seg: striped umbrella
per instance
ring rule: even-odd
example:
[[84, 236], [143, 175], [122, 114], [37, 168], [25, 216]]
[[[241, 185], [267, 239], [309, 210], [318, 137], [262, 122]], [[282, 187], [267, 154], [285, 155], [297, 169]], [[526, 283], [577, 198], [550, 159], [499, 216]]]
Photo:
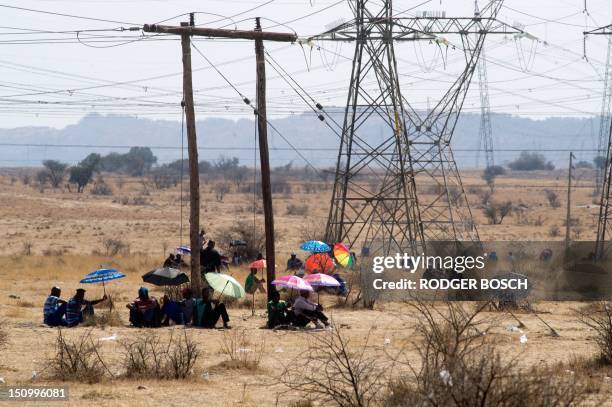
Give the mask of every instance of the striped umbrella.
[[304, 276], [304, 280], [308, 282], [311, 286], [328, 287], [339, 287], [340, 283], [333, 277], [326, 274], [316, 273], [317, 274], [312, 274]]
[[314, 291], [313, 287], [309, 283], [303, 279], [297, 276], [293, 276], [282, 276], [278, 278], [271, 283], [273, 285], [292, 289], [310, 291]]
[[[89, 284], [102, 283], [103, 285], [104, 295], [106, 295], [105, 286], [105, 282], [114, 280], [119, 279], [125, 277], [124, 274], [115, 269], [99, 269], [86, 275], [79, 283], [85, 284]], [[112, 311], [112, 301], [110, 305]]]
[[81, 281], [79, 282], [83, 284], [102, 283], [125, 277], [124, 274], [115, 269], [99, 269], [86, 275]]
[[343, 267], [351, 267], [353, 264], [353, 259], [347, 246], [342, 243], [336, 243], [333, 248], [333, 254], [335, 258], [339, 265]]

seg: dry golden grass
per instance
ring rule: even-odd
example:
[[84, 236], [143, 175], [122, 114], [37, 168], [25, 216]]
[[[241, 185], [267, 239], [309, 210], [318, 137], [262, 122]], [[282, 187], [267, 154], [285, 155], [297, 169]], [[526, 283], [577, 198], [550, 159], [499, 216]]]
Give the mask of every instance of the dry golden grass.
[[[71, 297], [85, 274], [102, 266], [119, 268], [127, 277], [107, 284], [106, 291], [113, 299], [119, 317], [93, 327], [67, 330], [65, 334], [73, 338], [89, 328], [95, 340], [116, 335], [118, 339], [100, 342], [101, 356], [112, 366], [121, 366], [121, 348], [118, 340], [142, 336], [147, 330], [127, 327], [126, 303], [132, 301], [142, 283], [141, 275], [160, 264], [173, 248], [188, 241], [188, 210], [184, 211], [182, 240], [180, 234], [180, 205], [178, 188], [144, 194], [139, 180], [128, 180], [122, 188], [110, 181], [116, 196], [104, 197], [48, 190], [43, 193], [0, 176], [0, 260], [0, 317], [9, 333], [9, 343], [0, 355], [0, 375], [9, 384], [30, 384], [33, 371], [40, 372], [47, 357], [52, 354], [57, 331], [42, 325], [42, 305], [52, 285], [62, 287], [62, 297]], [[207, 405], [272, 405], [278, 401], [279, 405], [310, 406], [310, 402], [294, 398], [273, 378], [280, 364], [286, 365], [303, 351], [316, 333], [278, 332], [260, 329], [265, 323], [265, 297], [258, 293], [255, 298], [255, 316], [251, 317], [251, 296], [228, 306], [234, 329], [247, 331], [248, 348], [262, 347], [258, 369], [233, 369], [231, 358], [219, 349], [225, 334], [220, 330], [189, 329], [203, 353], [195, 365], [193, 378], [176, 381], [154, 380], [115, 380], [94, 385], [70, 383], [70, 405], [125, 405], [194, 404], [206, 400]], [[590, 332], [578, 323], [573, 310], [589, 304], [543, 302], [535, 305], [546, 313], [545, 318], [562, 336], [552, 339], [547, 328], [531, 314], [521, 314], [529, 341], [521, 346], [518, 333], [506, 330], [506, 326], [517, 324], [511, 317], [503, 315], [490, 334], [497, 347], [509, 357], [521, 353], [520, 364], [528, 368], [543, 361], [570, 365], [575, 358], [588, 360], [596, 354]], [[558, 210], [548, 207], [543, 191], [547, 188], [561, 188], [566, 180], [561, 171], [550, 174], [515, 175], [499, 179], [495, 198], [525, 204], [528, 209], [521, 215], [514, 213], [500, 225], [487, 225], [478, 206], [479, 196], [468, 192], [482, 240], [548, 240], [551, 226], [563, 227], [560, 220], [564, 215], [564, 194], [558, 190], [562, 205]], [[412, 345], [415, 322], [407, 307], [393, 303], [378, 303], [374, 310], [358, 311], [347, 308], [331, 308], [338, 298], [323, 294], [321, 299], [336, 323], [344, 327], [351, 342], [358, 347], [369, 332], [373, 348], [391, 350]], [[324, 223], [327, 214], [330, 189], [319, 186], [316, 193], [306, 193], [298, 182], [291, 196], [275, 195], [276, 227], [282, 238], [277, 241], [277, 268], [282, 272], [285, 259], [297, 248], [305, 230]], [[246, 194], [228, 193], [222, 203], [215, 200], [212, 183], [203, 184], [202, 211], [203, 225], [213, 239], [235, 221], [253, 222], [252, 197]], [[584, 240], [594, 237], [594, 216], [598, 208], [591, 207], [590, 188], [578, 188], [572, 196], [576, 206], [573, 210]], [[592, 405], [608, 404], [612, 396], [608, 370], [594, 376], [592, 389], [603, 383], [601, 393], [591, 396]], [[110, 237], [130, 244], [130, 255], [106, 256], [103, 241]], [[463, 177], [465, 186], [484, 185], [478, 172], [466, 172]], [[98, 298], [104, 293], [101, 285], [85, 286], [89, 298]], [[299, 206], [308, 204], [308, 216], [293, 215], [289, 205]], [[231, 268], [231, 274], [243, 282], [248, 272], [246, 267]], [[168, 336], [172, 328], [161, 328], [154, 331], [162, 337]], [[588, 375], [589, 368], [570, 367], [579, 375]], [[133, 205], [134, 198], [146, 197], [147, 205]], [[163, 296], [163, 288], [149, 287], [154, 296]], [[106, 307], [100, 304], [96, 313], [104, 319]], [[588, 177], [582, 177], [577, 184], [586, 186]], [[256, 214], [257, 224], [262, 226], [262, 214]], [[218, 242], [223, 251], [230, 253], [224, 242]], [[128, 197], [130, 204], [123, 205], [121, 197]], [[30, 246], [32, 255], [23, 254]], [[46, 383], [39, 378], [35, 383]]]

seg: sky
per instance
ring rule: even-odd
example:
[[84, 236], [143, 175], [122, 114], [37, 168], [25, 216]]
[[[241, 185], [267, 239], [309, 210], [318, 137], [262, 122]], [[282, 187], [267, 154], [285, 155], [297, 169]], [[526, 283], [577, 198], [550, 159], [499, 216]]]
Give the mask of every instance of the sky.
[[[156, 119], [181, 120], [181, 44], [175, 36], [146, 36], [137, 28], [146, 23], [178, 24], [188, 19], [185, 13], [195, 12], [196, 24], [211, 27], [253, 29], [255, 16], [260, 16], [265, 30], [296, 32], [301, 39], [320, 33], [340, 19], [348, 21], [353, 17], [347, 0], [216, 0], [194, 1], [172, 0], [0, 0], [0, 127], [39, 126], [65, 127], [76, 122], [88, 113], [125, 114]], [[522, 26], [537, 39], [490, 34], [485, 44], [491, 111], [540, 118], [553, 116], [592, 117], [601, 112], [604, 71], [608, 38], [591, 35], [586, 42], [587, 60], [583, 56], [583, 31], [612, 22], [612, 8], [609, 0], [514, 0], [506, 0], [497, 18], [509, 24]], [[300, 95], [310, 97], [325, 106], [341, 106], [346, 102], [354, 44], [318, 41], [310, 44], [265, 43], [271, 58], [296, 81], [291, 87], [268, 63], [268, 115], [286, 116], [308, 110]], [[192, 57], [197, 117], [253, 117], [250, 109], [242, 103], [240, 94], [255, 100], [255, 66], [253, 45], [251, 41], [195, 39]], [[395, 45], [403, 95], [415, 109], [424, 109], [434, 104], [464, 66], [463, 51], [420, 41]], [[475, 2], [466, 0], [395, 0], [393, 4], [394, 13], [405, 18], [423, 11], [444, 10], [448, 16], [472, 16]], [[464, 111], [478, 112], [481, 106], [476, 74], [464, 105]], [[460, 44], [460, 39], [449, 37], [450, 44]], [[296, 82], [303, 90], [299, 94], [293, 91]], [[373, 8], [382, 0], [369, 0]], [[132, 26], [138, 31], [125, 31]]]

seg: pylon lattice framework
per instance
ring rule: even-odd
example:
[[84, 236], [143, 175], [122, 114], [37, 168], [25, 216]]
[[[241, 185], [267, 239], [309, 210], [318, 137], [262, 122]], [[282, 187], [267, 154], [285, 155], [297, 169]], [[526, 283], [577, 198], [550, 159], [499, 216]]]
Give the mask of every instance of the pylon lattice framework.
[[[607, 142], [605, 158], [605, 163], [603, 173], [603, 179], [601, 191], [600, 208], [595, 249], [595, 255], [597, 259], [603, 258], [610, 247], [609, 243], [610, 235], [612, 232], [612, 216], [610, 216], [610, 205], [612, 200], [611, 193], [612, 169], [612, 117], [608, 116], [605, 120], [602, 116], [601, 127], [607, 129]], [[598, 28], [584, 33], [586, 35], [603, 35], [612, 36], [612, 23], [610, 25]], [[604, 92], [604, 104], [606, 95]], [[605, 69], [609, 69], [608, 65]]]
[[[352, 4], [354, 19], [312, 39], [332, 41], [355, 41], [355, 50], [349, 90], [326, 234], [327, 241], [344, 241], [352, 244], [359, 243], [386, 254], [396, 251], [425, 250], [427, 241], [478, 241], [478, 235], [450, 145], [455, 126], [487, 34], [515, 34], [521, 31], [495, 19], [503, 1], [493, 1], [484, 8], [478, 17], [393, 17], [391, 0], [380, 1], [358, 0]], [[465, 57], [465, 68], [434, 107], [426, 112], [416, 111], [401, 93], [393, 42], [425, 40], [446, 43], [442, 35], [459, 34]], [[386, 125], [386, 133], [377, 136], [370, 125], [373, 120], [382, 120]], [[367, 80], [372, 80], [378, 85], [374, 91], [366, 89]], [[427, 194], [434, 197], [423, 200]]]

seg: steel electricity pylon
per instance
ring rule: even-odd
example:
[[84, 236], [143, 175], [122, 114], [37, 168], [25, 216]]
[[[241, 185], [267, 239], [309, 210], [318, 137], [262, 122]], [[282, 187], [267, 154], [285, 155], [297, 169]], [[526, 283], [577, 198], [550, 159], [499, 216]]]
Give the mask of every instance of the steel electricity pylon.
[[[604, 145], [606, 150], [605, 157], [605, 161], [603, 167], [603, 176], [601, 182], [600, 208], [598, 220], [597, 234], [595, 246], [595, 258], [600, 259], [604, 257], [609, 247], [610, 233], [612, 233], [612, 217], [610, 216], [611, 192], [612, 168], [612, 118], [609, 114], [605, 118], [602, 114], [600, 128], [604, 135], [604, 142], [602, 148]], [[612, 36], [612, 23], [610, 25], [598, 28], [584, 33], [586, 35], [603, 35]], [[609, 58], [606, 70], [607, 81], [610, 81], [609, 64]], [[605, 88], [603, 98], [606, 104], [606, 92], [610, 92], [610, 88]], [[609, 84], [605, 82], [605, 87]], [[610, 46], [610, 40], [607, 45]], [[609, 46], [607, 51], [610, 52]]]
[[[358, 0], [350, 3], [355, 18], [311, 39], [323, 41], [351, 41], [355, 43], [353, 64], [337, 162], [334, 187], [326, 232], [326, 240], [362, 244], [376, 252], [388, 253], [410, 250], [425, 250], [429, 241], [478, 241], [478, 236], [450, 144], [455, 127], [487, 34], [516, 34], [522, 31], [495, 19], [503, 1], [491, 1], [477, 16], [465, 17], [428, 16], [394, 17], [391, 0]], [[404, 41], [428, 41], [443, 46], [450, 46], [446, 36], [459, 37], [456, 45], [464, 51], [465, 67], [449, 88], [433, 107], [424, 112], [414, 109], [400, 89], [394, 43]], [[371, 124], [383, 122], [386, 130], [382, 135]]]
[[[483, 45], [477, 67], [479, 83], [481, 110], [479, 134], [480, 136], [480, 146], [485, 154], [485, 160], [486, 168], [493, 167], [494, 163], [493, 138], [491, 120], [487, 68], [484, 45]], [[475, 17], [480, 17], [480, 12], [477, 1], [475, 1]]]

